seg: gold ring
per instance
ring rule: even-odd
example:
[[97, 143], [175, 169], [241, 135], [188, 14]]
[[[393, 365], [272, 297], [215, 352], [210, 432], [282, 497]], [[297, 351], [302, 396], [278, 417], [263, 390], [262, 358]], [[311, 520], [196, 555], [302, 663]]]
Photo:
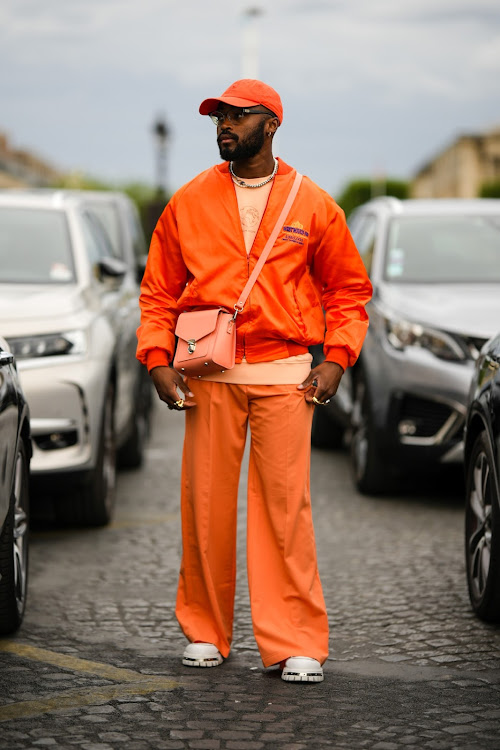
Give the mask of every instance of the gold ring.
[[175, 405], [181, 409], [183, 408], [184, 404], [184, 400], [182, 399], [177, 399], [179, 400], [175, 401]]
[[322, 402], [318, 400], [315, 396], [313, 396], [312, 401], [317, 405], [325, 405], [329, 402], [328, 401]]

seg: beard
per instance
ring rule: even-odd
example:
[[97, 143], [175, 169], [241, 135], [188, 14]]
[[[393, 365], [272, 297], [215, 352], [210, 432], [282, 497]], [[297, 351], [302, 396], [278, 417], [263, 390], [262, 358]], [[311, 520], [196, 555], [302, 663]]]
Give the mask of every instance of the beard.
[[234, 136], [235, 146], [223, 146], [219, 145], [220, 158], [226, 161], [236, 161], [248, 159], [258, 154], [264, 145], [265, 139], [265, 120], [261, 120], [251, 132], [243, 139], [238, 138], [238, 136]]

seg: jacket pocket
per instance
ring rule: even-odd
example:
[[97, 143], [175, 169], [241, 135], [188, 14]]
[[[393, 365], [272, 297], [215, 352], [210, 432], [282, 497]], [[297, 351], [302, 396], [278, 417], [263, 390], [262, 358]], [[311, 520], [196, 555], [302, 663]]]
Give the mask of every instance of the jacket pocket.
[[319, 295], [312, 283], [308, 278], [304, 278], [298, 285], [294, 285], [292, 290], [297, 319], [297, 323], [300, 330], [307, 339], [312, 336], [318, 324], [324, 324], [324, 318]]

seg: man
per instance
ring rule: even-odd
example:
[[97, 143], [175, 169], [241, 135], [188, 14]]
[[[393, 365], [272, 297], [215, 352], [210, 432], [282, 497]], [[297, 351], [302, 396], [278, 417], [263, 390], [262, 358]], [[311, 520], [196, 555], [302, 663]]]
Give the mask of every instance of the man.
[[[155, 229], [141, 291], [142, 322], [138, 332], [138, 357], [148, 367], [159, 396], [170, 409], [186, 411], [181, 491], [183, 553], [175, 614], [189, 642], [182, 660], [188, 666], [215, 667], [229, 655], [232, 638], [236, 557], [236, 510], [239, 475], [248, 424], [251, 434], [248, 488], [247, 541], [248, 575], [254, 633], [265, 668], [280, 664], [284, 681], [320, 682], [323, 678], [322, 664], [328, 656], [328, 621], [318, 572], [309, 491], [310, 434], [313, 408], [322, 408], [336, 391], [345, 368], [355, 363], [367, 329], [366, 307], [372, 288], [339, 208], [328, 194], [304, 177], [284, 225], [241, 313], [237, 317], [236, 365], [230, 371], [185, 381], [171, 365], [174, 356], [176, 319], [181, 311], [220, 306], [232, 310], [277, 220], [297, 172], [272, 154], [272, 140], [284, 116], [278, 92], [260, 81], [247, 79], [234, 82], [219, 98], [203, 100], [199, 111], [214, 121], [222, 163], [203, 172], [173, 195]], [[310, 346], [324, 341], [325, 361], [311, 370]]]

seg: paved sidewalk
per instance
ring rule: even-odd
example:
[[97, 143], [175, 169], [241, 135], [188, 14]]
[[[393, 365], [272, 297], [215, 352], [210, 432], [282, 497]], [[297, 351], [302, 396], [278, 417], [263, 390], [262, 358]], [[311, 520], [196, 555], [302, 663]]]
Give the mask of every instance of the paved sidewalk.
[[[50, 658], [50, 652], [30, 653], [15, 659], [7, 659], [5, 653], [0, 655], [2, 681], [9, 684], [8, 702], [0, 710], [0, 747], [10, 750], [46, 747], [81, 747], [85, 750], [187, 748], [195, 750], [258, 750], [262, 748], [372, 748], [376, 750], [397, 750], [402, 747], [480, 750], [500, 747], [500, 678], [446, 668], [404, 668], [389, 666], [382, 670], [375, 663], [359, 663], [348, 666], [328, 661], [323, 684], [297, 685], [284, 683], [276, 671], [263, 671], [246, 655], [233, 655], [219, 668], [197, 670], [180, 666], [178, 657], [160, 660], [148, 657], [137, 660], [137, 654], [102, 647], [92, 649], [93, 662], [82, 662], [70, 653], [53, 665], [43, 661]], [[65, 646], [60, 652], [81, 652], [81, 648]]]
[[364, 498], [353, 492], [345, 455], [314, 451], [312, 465], [312, 483], [320, 570], [331, 621], [331, 655], [325, 666], [325, 682], [318, 684], [283, 683], [277, 671], [263, 671], [253, 636], [246, 587], [244, 533], [244, 474], [239, 522], [239, 558], [234, 647], [231, 656], [220, 668], [192, 669], [182, 666], [180, 658], [185, 642], [173, 615], [180, 551], [178, 488], [182, 417], [159, 409], [145, 470], [120, 474], [117, 519], [109, 528], [97, 530], [58, 530], [48, 525], [33, 536], [29, 607], [24, 626], [16, 637], [0, 641], [0, 750], [34, 750], [41, 747], [92, 750], [184, 748], [195, 750], [298, 750], [322, 747], [379, 750], [398, 750], [409, 747], [437, 750], [500, 750], [500, 627], [483, 624], [471, 612], [467, 597], [462, 556], [463, 503], [455, 490], [426, 486], [402, 497]]

